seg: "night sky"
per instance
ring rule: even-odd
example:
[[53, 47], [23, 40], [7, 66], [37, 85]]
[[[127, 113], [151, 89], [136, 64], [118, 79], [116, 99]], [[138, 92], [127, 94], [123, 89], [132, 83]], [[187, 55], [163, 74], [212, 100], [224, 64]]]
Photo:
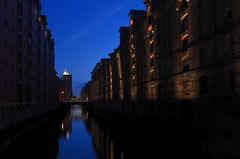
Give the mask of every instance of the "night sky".
[[121, 26], [129, 26], [129, 19], [128, 14], [130, 9], [145, 9], [145, 7], [142, 0], [42, 0], [43, 14], [47, 14], [49, 28], [51, 29], [55, 40], [55, 53], [56, 69], [59, 75], [62, 74], [65, 68], [73, 75], [73, 87], [75, 95], [79, 95], [80, 87], [91, 78], [91, 72], [97, 62], [102, 58], [108, 57], [108, 54], [112, 52], [119, 44], [119, 35], [118, 31]]

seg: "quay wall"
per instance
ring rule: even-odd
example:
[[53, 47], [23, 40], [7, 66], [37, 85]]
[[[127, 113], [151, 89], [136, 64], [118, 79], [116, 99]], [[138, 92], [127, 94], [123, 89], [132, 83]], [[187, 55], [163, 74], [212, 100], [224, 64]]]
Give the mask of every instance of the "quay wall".
[[58, 103], [51, 103], [47, 104], [41, 103], [43, 104], [0, 104], [0, 132], [4, 130], [8, 129], [11, 127], [13, 127], [23, 122], [29, 121], [30, 120], [34, 118], [36, 118], [55, 110], [61, 107], [62, 106]]

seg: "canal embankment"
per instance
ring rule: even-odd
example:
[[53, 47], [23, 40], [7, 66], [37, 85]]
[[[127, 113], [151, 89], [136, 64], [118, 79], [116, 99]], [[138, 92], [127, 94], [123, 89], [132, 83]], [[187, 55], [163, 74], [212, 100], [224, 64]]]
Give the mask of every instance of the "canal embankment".
[[[159, 135], [164, 137], [170, 135], [170, 139], [176, 137], [175, 140], [180, 139], [184, 136], [189, 139], [190, 143], [192, 141], [194, 145], [198, 144], [196, 148], [202, 156], [201, 158], [213, 158], [215, 159], [229, 156], [229, 158], [239, 158], [240, 154], [238, 152], [240, 137], [240, 124], [239, 111], [235, 104], [233, 105], [227, 105], [219, 103], [216, 105], [196, 103], [185, 103], [162, 105], [134, 105], [138, 108], [133, 111], [116, 111], [116, 105], [104, 103], [99, 104], [94, 103], [83, 106], [86, 111], [88, 118], [95, 118], [99, 126], [103, 128], [109, 134], [116, 134], [120, 137], [124, 135], [126, 136], [130, 136], [126, 141], [127, 145], [129, 145], [129, 140], [132, 140], [132, 137], [139, 135], [142, 137], [147, 136], [146, 133], [158, 137]], [[136, 111], [143, 107], [150, 107], [146, 112]], [[167, 139], [166, 143], [168, 143]]]
[[231, 138], [233, 136], [239, 135], [240, 133], [239, 124], [240, 126], [240, 112], [237, 104], [213, 103], [206, 103], [196, 102], [192, 103], [188, 102], [170, 103], [166, 104], [154, 103], [123, 103], [115, 105], [114, 103], [106, 103], [88, 103], [83, 107], [99, 118], [105, 122], [103, 123], [108, 123], [113, 126], [126, 128], [136, 128], [140, 130], [151, 130], [155, 131], [158, 130], [171, 129], [173, 128], [177, 131], [183, 128], [190, 131], [194, 131], [201, 134], [201, 136], [219, 139], [227, 138]]
[[13, 140], [34, 129], [45, 123], [50, 121], [51, 120], [55, 117], [60, 115], [65, 112], [64, 110], [68, 109], [68, 105], [66, 105], [58, 103], [53, 103], [49, 104], [35, 104], [27, 105], [29, 104], [23, 105], [17, 105], [11, 104], [1, 105], [0, 108], [0, 150], [4, 150], [5, 149], [10, 145]]

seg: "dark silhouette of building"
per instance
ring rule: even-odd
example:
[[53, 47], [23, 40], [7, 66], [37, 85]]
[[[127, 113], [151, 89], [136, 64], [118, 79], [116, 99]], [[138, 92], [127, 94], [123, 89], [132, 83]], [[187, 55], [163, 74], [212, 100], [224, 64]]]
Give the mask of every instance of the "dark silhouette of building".
[[54, 90], [56, 87], [54, 82], [56, 78], [56, 75], [54, 65], [54, 41], [52, 37], [51, 31], [47, 26], [47, 17], [41, 14], [41, 7], [40, 0], [28, 1], [15, 0], [7, 1], [0, 1], [0, 56], [1, 54], [0, 63], [0, 103], [50, 103], [56, 100], [56, 91]]
[[72, 97], [72, 75], [67, 72], [67, 70], [65, 70], [59, 82], [60, 82], [59, 97], [59, 101], [70, 101]]

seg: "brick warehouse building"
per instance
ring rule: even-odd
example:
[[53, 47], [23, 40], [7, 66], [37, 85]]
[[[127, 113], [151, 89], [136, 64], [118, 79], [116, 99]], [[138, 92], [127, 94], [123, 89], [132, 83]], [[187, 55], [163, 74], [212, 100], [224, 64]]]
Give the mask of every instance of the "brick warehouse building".
[[213, 104], [238, 102], [240, 92], [238, 78], [239, 80], [239, 48], [240, 50], [239, 36], [240, 32], [239, 25], [240, 14], [238, 10], [240, 3], [238, 0], [228, 0], [224, 1], [208, 0], [145, 0], [146, 11], [131, 10], [129, 15], [130, 19], [130, 26], [120, 28], [120, 46], [110, 55], [110, 59], [112, 67], [112, 83], [113, 101], [121, 101], [129, 103], [133, 101], [141, 101], [145, 100], [158, 103], [174, 103], [184, 101]]
[[[239, 95], [239, 87], [237, 82], [238, 76], [238, 70], [239, 66], [238, 55], [239, 50], [238, 37], [239, 28], [238, 23], [239, 14], [236, 8], [240, 5], [239, 1], [235, 0], [222, 2], [211, 0], [202, 1], [198, 0], [159, 1], [154, 0], [150, 1], [144, 1], [153, 16], [155, 20], [154, 28], [160, 28], [158, 36], [155, 36], [155, 41], [158, 41], [159, 45], [154, 47], [159, 54], [159, 59], [158, 63], [162, 73], [160, 76], [160, 86], [161, 98], [164, 100], [205, 100], [214, 102], [223, 99], [234, 98], [234, 96]], [[161, 3], [158, 5], [155, 3]]]
[[23, 0], [16, 0], [6, 1], [0, 0], [0, 52], [1, 56], [0, 61], [0, 103], [49, 103], [57, 100], [55, 83], [56, 79], [56, 75], [54, 65], [54, 41], [52, 37], [51, 32], [47, 27], [47, 21], [46, 16], [41, 15], [41, 11], [40, 0], [33, 0], [29, 1]]
[[116, 102], [121, 102], [123, 99], [123, 83], [122, 66], [122, 61], [121, 61], [119, 48], [118, 48], [114, 50], [114, 52], [109, 55], [111, 60], [110, 62], [112, 69], [112, 100]]
[[147, 80], [147, 73], [148, 65], [143, 65], [142, 62], [147, 58], [145, 53], [146, 49], [145, 45], [146, 41], [144, 38], [145, 26], [145, 19], [146, 15], [145, 11], [139, 10], [131, 10], [129, 14], [130, 20], [130, 26], [129, 30], [130, 34], [130, 44], [129, 46], [131, 62], [129, 63], [131, 64], [130, 69], [130, 81], [131, 99], [134, 101], [148, 99], [145, 90], [146, 90], [148, 81]]
[[[97, 64], [92, 72], [92, 79], [91, 84], [92, 98], [91, 96], [92, 101], [97, 102], [99, 102], [104, 101], [104, 102], [113, 100], [112, 99], [112, 75], [111, 70], [110, 59], [101, 59], [101, 61]], [[84, 95], [82, 96], [86, 96], [88, 95]]]
[[91, 101], [92, 100], [91, 97], [92, 97], [91, 94], [91, 81], [90, 81], [87, 83], [86, 84], [82, 89], [80, 93], [80, 97], [81, 101]]

